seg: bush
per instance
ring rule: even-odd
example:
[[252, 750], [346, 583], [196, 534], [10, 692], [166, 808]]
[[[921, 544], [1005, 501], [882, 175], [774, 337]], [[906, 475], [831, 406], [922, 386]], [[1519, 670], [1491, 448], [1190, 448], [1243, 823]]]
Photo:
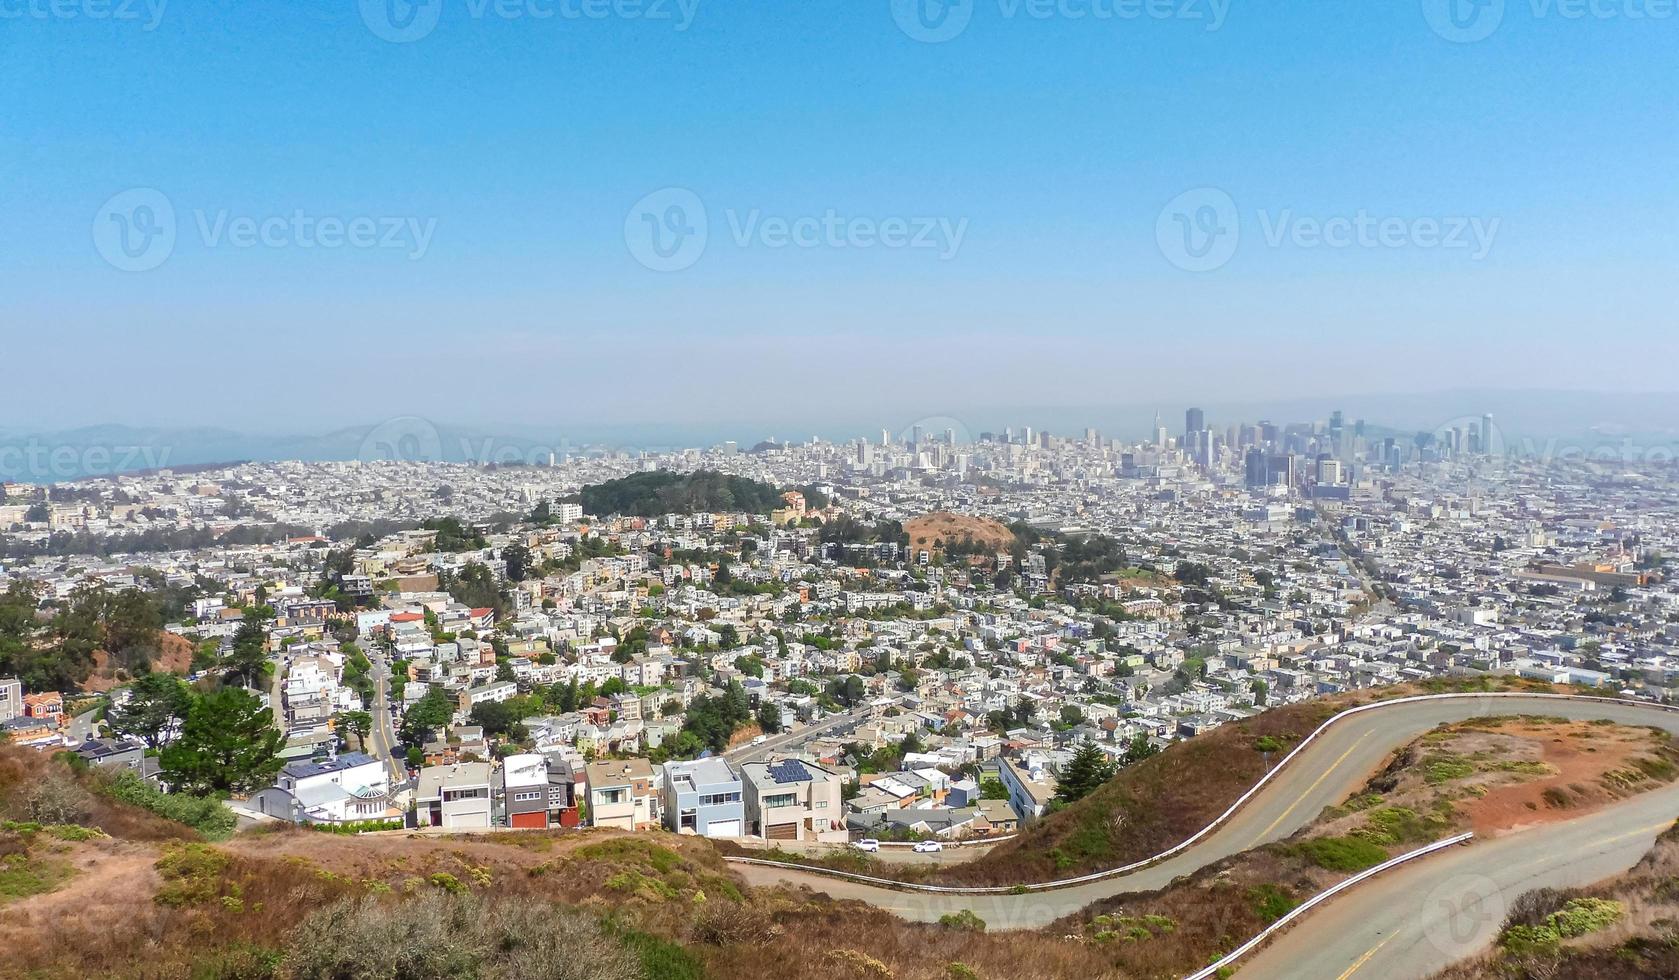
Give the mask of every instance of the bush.
[[636, 956], [606, 933], [595, 919], [579, 911], [528, 899], [486, 903], [472, 896], [431, 892], [403, 902], [387, 902], [372, 898], [341, 901], [311, 914], [298, 928], [285, 962], [290, 975], [299, 980], [336, 980], [341, 977], [401, 977], [407, 980], [442, 980], [468, 976], [491, 980], [538, 977], [556, 980], [636, 980], [638, 973]]
[[940, 917], [939, 924], [943, 928], [960, 931], [985, 932], [987, 923], [970, 910], [964, 909], [957, 912], [946, 914]]
[[1268, 925], [1276, 921], [1294, 909], [1298, 904], [1286, 889], [1274, 884], [1263, 884], [1249, 888], [1248, 897], [1252, 908], [1264, 923]]
[[208, 840], [217, 841], [229, 838], [235, 829], [237, 817], [215, 797], [200, 797], [182, 793], [165, 794], [131, 770], [124, 769], [102, 781], [102, 790], [114, 799], [140, 807], [160, 816], [183, 824], [196, 830]]
[[154, 898], [158, 904], [174, 907], [204, 904], [220, 896], [222, 885], [222, 877], [230, 862], [228, 856], [204, 844], [182, 844], [168, 850], [154, 865], [164, 880]]
[[1300, 853], [1313, 863], [1328, 870], [1351, 873], [1361, 871], [1381, 863], [1389, 857], [1384, 849], [1371, 841], [1357, 837], [1343, 837], [1327, 837], [1306, 841], [1298, 845]]

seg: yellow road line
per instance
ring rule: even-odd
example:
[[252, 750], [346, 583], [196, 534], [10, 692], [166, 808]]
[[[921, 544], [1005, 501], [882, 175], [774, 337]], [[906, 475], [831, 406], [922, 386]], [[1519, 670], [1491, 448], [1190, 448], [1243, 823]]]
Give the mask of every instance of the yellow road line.
[[1668, 828], [1674, 825], [1673, 821], [1663, 821], [1663, 822], [1594, 842], [1587, 846], [1596, 847], [1611, 844], [1652, 832]]
[[1361, 736], [1304, 791], [1296, 799], [1281, 815], [1262, 831], [1254, 841], [1256, 846], [1273, 830], [1296, 809], [1306, 796], [1310, 795], [1358, 746], [1366, 738], [1374, 732], [1367, 732]]
[[1347, 980], [1351, 977], [1382, 948], [1396, 936], [1397, 932], [1385, 939], [1367, 951], [1354, 962], [1348, 969], [1338, 976], [1335, 980]]

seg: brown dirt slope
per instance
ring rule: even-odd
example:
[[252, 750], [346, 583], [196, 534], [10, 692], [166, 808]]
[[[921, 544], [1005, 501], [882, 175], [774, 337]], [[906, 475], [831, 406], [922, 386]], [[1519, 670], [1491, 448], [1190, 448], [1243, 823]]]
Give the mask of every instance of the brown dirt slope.
[[1009, 549], [1014, 543], [1015, 537], [1008, 527], [997, 521], [988, 518], [944, 512], [936, 512], [913, 518], [903, 524], [912, 550], [938, 549], [946, 543], [970, 537], [976, 542], [1000, 551]]

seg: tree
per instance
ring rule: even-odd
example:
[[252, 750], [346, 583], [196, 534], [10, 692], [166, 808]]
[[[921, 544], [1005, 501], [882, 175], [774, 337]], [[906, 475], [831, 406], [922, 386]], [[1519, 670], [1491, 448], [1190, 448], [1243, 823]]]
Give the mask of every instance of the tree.
[[1255, 706], [1262, 707], [1266, 706], [1268, 697], [1268, 685], [1264, 680], [1256, 679], [1250, 684], [1250, 689], [1254, 696], [1254, 702]]
[[192, 706], [192, 694], [179, 678], [167, 673], [149, 673], [141, 676], [131, 687], [129, 699], [120, 706], [111, 710], [107, 718], [111, 729], [118, 734], [138, 738], [150, 748], [159, 749], [176, 723], [184, 719]]
[[766, 702], [761, 706], [756, 717], [760, 728], [764, 734], [771, 735], [780, 732], [780, 711], [773, 705]]
[[340, 719], [340, 730], [345, 735], [353, 734], [357, 737], [357, 748], [365, 750], [368, 737], [372, 729], [373, 720], [371, 713], [364, 711], [350, 711], [342, 715]]
[[502, 549], [501, 556], [506, 565], [507, 578], [513, 582], [522, 582], [528, 575], [531, 568], [531, 552], [523, 544], [515, 543]]
[[233, 638], [231, 652], [224, 662], [228, 671], [250, 686], [256, 686], [268, 668], [267, 633], [263, 607], [247, 610], [241, 624]]
[[981, 799], [988, 800], [1006, 800], [1010, 798], [1006, 787], [1000, 780], [987, 778], [980, 782], [980, 789]]
[[226, 688], [197, 698], [189, 709], [179, 739], [162, 751], [161, 766], [165, 780], [176, 788], [199, 795], [249, 792], [267, 785], [283, 765], [278, 755], [286, 739], [273, 725], [271, 712], [255, 696], [238, 688]]
[[1059, 777], [1057, 799], [1068, 804], [1083, 798], [1113, 776], [1115, 770], [1102, 751], [1094, 743], [1086, 742], [1077, 751]]
[[1146, 734], [1139, 733], [1133, 737], [1121, 759], [1121, 766], [1128, 766], [1158, 754], [1160, 750], [1152, 743]]
[[454, 706], [441, 687], [433, 685], [425, 695], [405, 712], [400, 735], [403, 742], [412, 746], [422, 746], [431, 739], [434, 732], [448, 724], [454, 712]]

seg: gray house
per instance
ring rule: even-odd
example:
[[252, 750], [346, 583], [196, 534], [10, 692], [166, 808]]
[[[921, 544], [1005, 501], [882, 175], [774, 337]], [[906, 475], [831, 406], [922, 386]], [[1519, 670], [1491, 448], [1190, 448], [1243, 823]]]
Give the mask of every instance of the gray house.
[[744, 818], [743, 789], [740, 777], [722, 757], [713, 757], [690, 762], [665, 763], [662, 794], [667, 827], [676, 832], [708, 837], [738, 837], [744, 834]]

